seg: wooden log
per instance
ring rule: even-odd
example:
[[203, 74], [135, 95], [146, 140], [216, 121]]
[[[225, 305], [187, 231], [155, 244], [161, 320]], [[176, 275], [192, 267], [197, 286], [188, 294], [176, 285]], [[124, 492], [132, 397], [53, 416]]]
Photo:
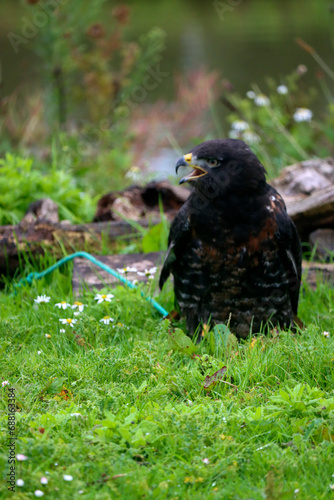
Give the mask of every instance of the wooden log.
[[303, 275], [303, 280], [309, 285], [311, 289], [315, 290], [320, 282], [329, 284], [334, 287], [334, 264], [321, 263], [302, 261]]
[[302, 241], [307, 241], [308, 235], [317, 228], [334, 228], [334, 184], [318, 191], [305, 198], [291, 201], [288, 196], [284, 198], [287, 206], [287, 210], [292, 219], [295, 223]]
[[[51, 252], [58, 257], [62, 256], [64, 248], [69, 253], [80, 250], [96, 251], [101, 249], [103, 236], [110, 241], [114, 241], [118, 238], [132, 239], [140, 236], [141, 232], [134, 226], [124, 221], [104, 222], [74, 225], [66, 223], [53, 224], [47, 221], [41, 221], [31, 222], [26, 219], [21, 222], [23, 223], [13, 226], [0, 226], [0, 275], [13, 275], [15, 271], [19, 266], [20, 258], [23, 254], [34, 256], [40, 255], [47, 251]], [[148, 221], [142, 221], [137, 225], [144, 228], [148, 226]], [[153, 225], [159, 221], [152, 221]]]
[[[111, 287], [119, 283], [117, 279], [105, 271], [102, 270], [86, 259], [80, 258], [75, 258], [74, 263], [72, 284], [74, 295], [80, 295], [84, 289], [88, 289], [92, 291], [100, 289], [104, 287]], [[159, 274], [165, 256], [165, 252], [154, 252], [145, 254], [141, 253], [135, 254], [117, 255], [103, 256], [93, 255], [96, 259], [100, 260], [105, 264], [114, 269], [128, 267], [135, 268], [139, 271], [143, 271], [154, 266], [158, 267], [157, 275]], [[334, 287], [334, 264], [326, 264], [303, 261], [302, 265], [303, 269], [303, 281], [307, 283], [311, 289], [315, 290], [319, 282], [331, 283]], [[147, 281], [147, 277], [143, 276], [138, 276], [136, 272], [127, 273], [127, 278], [132, 281], [136, 279], [141, 282]]]
[[[116, 278], [84, 258], [75, 258], [74, 262], [72, 282], [72, 287], [74, 295], [79, 296], [84, 289], [98, 290], [104, 287], [114, 286], [117, 284], [121, 284]], [[164, 258], [165, 252], [153, 252], [144, 254], [131, 254], [103, 256], [94, 255], [94, 257], [115, 270], [126, 268], [134, 268], [138, 271], [144, 273], [146, 269], [150, 269], [156, 266], [160, 268]], [[122, 275], [131, 281], [147, 282], [149, 277], [139, 275], [135, 272], [130, 272]]]

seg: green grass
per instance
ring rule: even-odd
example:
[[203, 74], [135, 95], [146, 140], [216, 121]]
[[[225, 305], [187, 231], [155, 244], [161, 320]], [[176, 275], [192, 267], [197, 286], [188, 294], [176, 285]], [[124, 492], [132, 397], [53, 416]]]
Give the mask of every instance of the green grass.
[[[0, 390], [1, 402], [1, 425], [0, 468], [3, 477], [1, 498], [11, 497], [6, 485], [7, 463], [7, 387], [14, 387], [16, 396], [16, 452], [28, 456], [26, 461], [16, 463], [16, 477], [25, 480], [24, 487], [17, 487], [13, 498], [24, 499], [35, 498], [34, 491], [40, 489], [49, 499], [108, 499], [112, 498], [201, 499], [295, 499], [331, 498], [334, 468], [333, 440], [334, 436], [334, 337], [333, 290], [320, 283], [316, 291], [305, 289], [301, 292], [300, 315], [308, 327], [298, 335], [282, 332], [273, 338], [259, 337], [241, 342], [225, 350], [211, 349], [205, 341], [199, 346], [199, 354], [214, 354], [205, 364], [171, 349], [167, 325], [137, 291], [116, 287], [112, 292], [115, 296], [111, 303], [96, 304], [93, 292], [81, 298], [87, 306], [73, 329], [60, 324], [59, 318], [74, 317], [72, 310], [58, 310], [54, 303], [64, 300], [73, 303], [69, 270], [57, 271], [47, 279], [19, 289], [15, 296], [9, 289], [0, 293], [1, 378], [11, 383]], [[206, 375], [212, 375], [222, 364], [227, 366], [226, 378], [206, 393], [203, 386]], [[168, 310], [173, 303], [171, 285], [157, 298]], [[36, 305], [33, 300], [40, 294], [50, 295], [50, 303]], [[106, 313], [115, 318], [113, 325], [104, 325], [99, 321]], [[48, 485], [40, 485], [41, 476], [48, 477]], [[72, 475], [73, 481], [65, 481], [62, 475]], [[332, 335], [326, 339], [322, 331], [329, 331]]]

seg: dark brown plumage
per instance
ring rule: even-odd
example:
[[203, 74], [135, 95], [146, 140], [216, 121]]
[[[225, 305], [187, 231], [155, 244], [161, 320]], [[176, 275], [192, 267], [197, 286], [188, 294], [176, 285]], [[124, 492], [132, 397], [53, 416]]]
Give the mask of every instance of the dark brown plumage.
[[230, 330], [239, 337], [247, 337], [251, 331], [255, 333], [278, 324], [282, 327], [291, 327], [297, 311], [301, 274], [301, 246], [295, 226], [287, 213], [283, 198], [265, 181], [265, 169], [256, 156], [243, 141], [231, 139], [207, 141], [197, 146], [179, 160], [176, 167], [191, 166], [194, 170], [179, 182], [192, 182], [194, 190], [178, 213], [172, 224], [169, 237], [169, 247], [160, 278], [161, 288], [171, 272], [174, 278], [175, 299], [182, 316], [185, 316], [189, 335], [193, 336], [200, 324], [226, 322], [231, 314]]

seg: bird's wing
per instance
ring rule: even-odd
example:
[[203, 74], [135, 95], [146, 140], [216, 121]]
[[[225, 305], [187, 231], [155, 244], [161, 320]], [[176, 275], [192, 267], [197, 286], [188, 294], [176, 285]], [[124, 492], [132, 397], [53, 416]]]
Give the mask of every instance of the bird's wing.
[[302, 254], [301, 245], [298, 233], [296, 227], [291, 219], [289, 219], [290, 225], [290, 232], [291, 236], [290, 243], [290, 247], [286, 251], [288, 258], [289, 263], [288, 267], [290, 286], [290, 291], [291, 303], [293, 312], [297, 315], [299, 292], [301, 282], [302, 264]]
[[302, 251], [299, 236], [295, 225], [287, 212], [285, 204], [282, 197], [272, 187], [272, 196], [274, 199], [275, 213], [278, 230], [278, 235], [280, 254], [288, 276], [291, 302], [293, 313], [297, 314], [299, 294], [301, 280], [302, 264]]
[[190, 226], [188, 214], [187, 205], [183, 205], [172, 223], [169, 235], [168, 244], [168, 249], [161, 272], [159, 282], [160, 289], [162, 288], [165, 282], [168, 278], [171, 271], [176, 258], [175, 252], [184, 245], [190, 233]]

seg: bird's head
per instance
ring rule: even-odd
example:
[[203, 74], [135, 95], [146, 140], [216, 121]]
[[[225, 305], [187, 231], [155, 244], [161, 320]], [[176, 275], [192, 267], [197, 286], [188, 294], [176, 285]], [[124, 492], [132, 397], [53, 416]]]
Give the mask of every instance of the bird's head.
[[194, 188], [204, 192], [206, 187], [213, 186], [221, 193], [234, 192], [242, 193], [262, 191], [266, 183], [265, 178], [265, 169], [254, 153], [250, 149], [243, 141], [235, 139], [223, 139], [221, 140], [212, 140], [206, 141], [197, 146], [178, 160], [176, 167], [176, 174], [180, 167], [190, 167], [194, 170], [180, 180], [179, 185], [190, 181], [194, 186]]

